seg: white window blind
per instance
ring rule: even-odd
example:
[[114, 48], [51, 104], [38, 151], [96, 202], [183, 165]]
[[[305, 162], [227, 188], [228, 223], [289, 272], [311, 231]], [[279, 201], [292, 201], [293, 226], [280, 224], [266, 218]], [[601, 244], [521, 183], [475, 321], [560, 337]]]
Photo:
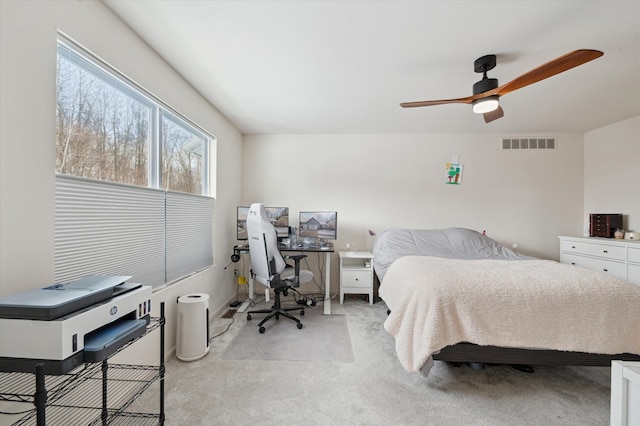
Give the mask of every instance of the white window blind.
[[106, 182], [56, 175], [55, 235], [55, 281], [61, 283], [92, 274], [123, 275], [133, 275], [132, 281], [147, 284], [158, 285], [164, 283], [164, 193], [160, 190], [134, 187]]
[[212, 198], [183, 193], [166, 192], [166, 265], [167, 271], [166, 281], [170, 282], [193, 272], [198, 271], [213, 264], [212, 247], [212, 242], [213, 222], [212, 224], [214, 202]]
[[130, 281], [158, 287], [174, 280], [212, 265], [212, 234], [213, 198], [166, 192], [158, 189], [136, 187], [61, 175], [56, 175], [55, 251], [55, 282], [63, 283], [91, 274], [126, 275], [134, 276]]

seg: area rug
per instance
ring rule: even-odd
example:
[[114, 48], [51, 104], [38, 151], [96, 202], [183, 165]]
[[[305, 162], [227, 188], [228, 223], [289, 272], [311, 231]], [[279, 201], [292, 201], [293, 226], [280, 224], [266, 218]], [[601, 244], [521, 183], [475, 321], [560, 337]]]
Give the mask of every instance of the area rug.
[[321, 307], [317, 309], [306, 308], [304, 316], [299, 316], [299, 311], [290, 312], [302, 321], [303, 329], [298, 329], [295, 323], [289, 319], [281, 317], [278, 321], [273, 318], [264, 324], [266, 331], [261, 334], [258, 329], [258, 324], [266, 314], [254, 314], [251, 321], [247, 321], [222, 354], [222, 359], [245, 360], [269, 360], [350, 363], [354, 360], [346, 315], [324, 315]]

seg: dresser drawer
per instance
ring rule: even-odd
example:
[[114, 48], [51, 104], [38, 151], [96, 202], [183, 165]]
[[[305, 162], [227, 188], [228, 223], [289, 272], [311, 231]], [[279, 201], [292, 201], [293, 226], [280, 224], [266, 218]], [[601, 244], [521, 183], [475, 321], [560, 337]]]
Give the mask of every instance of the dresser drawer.
[[351, 288], [370, 288], [372, 285], [372, 271], [343, 270], [342, 273], [342, 279], [341, 286]]
[[626, 248], [622, 246], [609, 245], [598, 243], [592, 243], [577, 241], [562, 241], [562, 251], [569, 253], [583, 254], [585, 255], [596, 256], [608, 259], [624, 261], [626, 260]]
[[627, 276], [628, 281], [640, 286], [640, 265], [629, 264], [627, 265], [628, 271], [628, 278]]
[[638, 248], [629, 247], [628, 250], [628, 255], [627, 260], [630, 262], [640, 263], [640, 247]]
[[617, 277], [624, 279], [627, 279], [627, 265], [622, 262], [618, 262], [577, 255], [569, 254], [565, 253], [562, 258], [562, 262], [586, 268], [593, 270], [605, 272]]

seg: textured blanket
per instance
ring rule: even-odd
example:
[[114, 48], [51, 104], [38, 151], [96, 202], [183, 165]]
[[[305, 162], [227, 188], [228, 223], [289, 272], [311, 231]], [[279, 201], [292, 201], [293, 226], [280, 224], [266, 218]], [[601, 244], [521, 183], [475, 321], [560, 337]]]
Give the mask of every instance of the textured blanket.
[[640, 354], [640, 287], [629, 282], [603, 273], [547, 260], [467, 260], [417, 256], [405, 256], [391, 264], [378, 292], [391, 311], [383, 327], [396, 338], [396, 350], [402, 366], [409, 372], [419, 371], [423, 366], [430, 366], [432, 354], [447, 346], [462, 342], [487, 345], [533, 349], [548, 349], [606, 354], [627, 353]]

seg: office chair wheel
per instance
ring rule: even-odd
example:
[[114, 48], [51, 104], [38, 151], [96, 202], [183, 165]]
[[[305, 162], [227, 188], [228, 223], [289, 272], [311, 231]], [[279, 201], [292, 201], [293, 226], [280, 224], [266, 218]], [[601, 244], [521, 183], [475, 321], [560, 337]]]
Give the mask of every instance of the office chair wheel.
[[305, 313], [304, 309], [301, 309], [300, 314], [302, 316], [306, 315], [305, 314]]
[[265, 328], [261, 326], [259, 329], [259, 333], [261, 333], [261, 334], [265, 332]]
[[298, 329], [302, 329], [303, 328], [303, 324], [301, 323], [297, 323], [297, 327]]
[[247, 319], [249, 322], [252, 318], [250, 314], [247, 314]]

